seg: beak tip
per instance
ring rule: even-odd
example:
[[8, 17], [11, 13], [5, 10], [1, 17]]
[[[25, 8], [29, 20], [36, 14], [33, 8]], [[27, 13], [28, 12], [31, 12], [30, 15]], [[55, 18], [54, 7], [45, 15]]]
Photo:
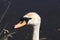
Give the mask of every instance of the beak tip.
[[14, 28], [19, 28], [24, 26], [25, 24], [26, 26], [26, 22], [24, 20], [22, 24], [19, 22], [18, 24], [14, 25]]
[[16, 28], [15, 26], [14, 28]]
[[17, 28], [17, 25], [15, 25], [14, 28]]

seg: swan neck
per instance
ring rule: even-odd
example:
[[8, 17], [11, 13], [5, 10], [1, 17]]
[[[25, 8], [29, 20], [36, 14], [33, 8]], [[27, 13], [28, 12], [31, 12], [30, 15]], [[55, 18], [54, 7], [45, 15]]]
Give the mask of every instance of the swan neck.
[[40, 26], [34, 26], [33, 30], [34, 28], [33, 35], [33, 40], [39, 40], [39, 30]]

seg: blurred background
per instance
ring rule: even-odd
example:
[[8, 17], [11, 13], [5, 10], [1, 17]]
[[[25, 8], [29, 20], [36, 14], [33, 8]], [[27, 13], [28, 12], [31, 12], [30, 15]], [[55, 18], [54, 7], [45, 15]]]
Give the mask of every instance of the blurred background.
[[[10, 31], [11, 32], [17, 32], [12, 35], [14, 37], [9, 37], [8, 40], [32, 40], [32, 34], [33, 30], [32, 32], [33, 29], [30, 25], [29, 27], [27, 26], [23, 27], [19, 29], [14, 29], [14, 25], [19, 21], [19, 18], [28, 12], [35, 11], [41, 16], [42, 20], [40, 31], [40, 39], [45, 40], [60, 40], [60, 0], [0, 0], [0, 34], [3, 29], [4, 28]], [[5, 35], [3, 34], [2, 34], [3, 36]]]

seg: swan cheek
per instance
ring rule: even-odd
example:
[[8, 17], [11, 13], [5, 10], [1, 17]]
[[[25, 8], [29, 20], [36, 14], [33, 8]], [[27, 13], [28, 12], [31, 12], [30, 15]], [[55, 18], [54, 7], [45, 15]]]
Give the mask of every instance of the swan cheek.
[[24, 20], [25, 21], [21, 21], [17, 24], [16, 24], [14, 28], [19, 28], [24, 26], [25, 24], [26, 26], [26, 21]]

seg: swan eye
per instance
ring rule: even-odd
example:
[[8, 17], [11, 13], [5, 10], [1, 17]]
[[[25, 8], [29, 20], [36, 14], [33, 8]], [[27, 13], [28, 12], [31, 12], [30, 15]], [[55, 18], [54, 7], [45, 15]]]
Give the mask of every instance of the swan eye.
[[31, 19], [33, 18], [29, 18], [27, 19]]

